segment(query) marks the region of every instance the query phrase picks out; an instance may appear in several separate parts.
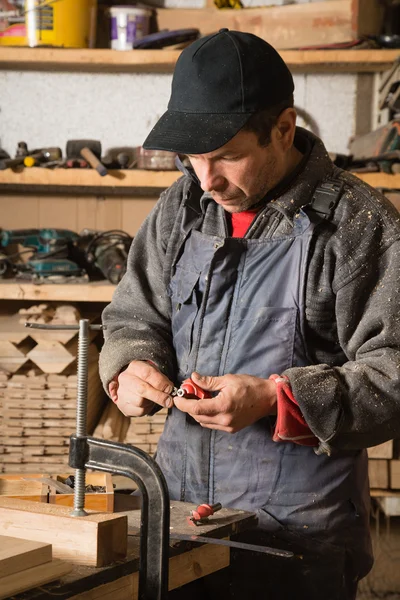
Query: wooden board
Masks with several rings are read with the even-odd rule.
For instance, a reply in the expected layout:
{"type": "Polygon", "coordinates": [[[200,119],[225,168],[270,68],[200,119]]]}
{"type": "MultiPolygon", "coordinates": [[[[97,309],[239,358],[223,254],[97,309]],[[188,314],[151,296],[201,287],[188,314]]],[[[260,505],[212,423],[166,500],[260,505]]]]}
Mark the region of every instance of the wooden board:
{"type": "Polygon", "coordinates": [[[384,489],[389,487],[389,470],[388,461],[380,459],[377,460],[373,459],[368,459],[368,469],[370,484],[370,488],[377,488],[384,489]]]}
{"type": "Polygon", "coordinates": [[[383,443],[377,446],[371,447],[367,449],[368,457],[372,459],[389,459],[393,458],[393,439],[383,443]]]}
{"type": "Polygon", "coordinates": [[[100,567],[125,558],[127,550],[127,516],[93,513],[85,517],[77,518],[70,515],[70,509],[62,506],[36,503],[22,500],[11,500],[0,497],[0,535],[6,534],[15,537],[33,540],[53,544],[53,556],[72,563],[100,567]]]}
{"type": "Polygon", "coordinates": [[[52,561],[52,549],[51,544],[5,536],[0,536],[0,593],[1,593],[4,581],[3,578],[18,572],[52,561]]]}
{"type": "Polygon", "coordinates": [[[55,580],[71,572],[72,566],[60,560],[54,560],[49,563],[30,568],[18,573],[2,578],[0,585],[0,599],[6,599],[19,593],[55,580]]]}
{"type": "MultiPolygon", "coordinates": [[[[230,562],[230,557],[229,548],[225,547],[211,546],[202,546],[191,550],[182,554],[170,558],[169,563],[169,575],[168,588],[170,591],[205,576],[215,572],[228,566],[230,562]]],[[[117,580],[72,597],[71,600],[138,600],[138,572],[132,574],[117,580]]]]}
{"type": "Polygon", "coordinates": [[[225,9],[220,10],[215,7],[200,9],[157,9],[157,22],[159,29],[175,29],[178,22],[181,29],[196,26],[204,36],[225,27],[234,30],[251,32],[265,39],[277,49],[285,49],[324,45],[355,40],[366,34],[379,34],[382,20],[382,10],[377,0],[329,0],[331,1],[304,3],[237,10],[225,9]]]}
{"type": "Polygon", "coordinates": [[[390,487],[393,489],[400,489],[400,460],[392,460],[389,462],[390,472],[390,487]]]}

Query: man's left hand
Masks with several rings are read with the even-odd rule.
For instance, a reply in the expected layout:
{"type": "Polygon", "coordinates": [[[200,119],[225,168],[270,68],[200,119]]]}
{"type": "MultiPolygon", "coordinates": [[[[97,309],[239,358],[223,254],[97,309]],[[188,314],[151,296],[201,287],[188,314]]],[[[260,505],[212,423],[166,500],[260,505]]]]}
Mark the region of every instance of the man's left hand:
{"type": "Polygon", "coordinates": [[[202,376],[194,372],[191,377],[194,383],[205,390],[219,393],[212,398],[196,400],[176,397],[174,403],[178,409],[191,415],[201,426],[211,429],[215,429],[231,433],[235,433],[268,415],[276,414],[276,385],[274,381],[244,374],[230,374],[218,377],[208,376],[202,376]]]}

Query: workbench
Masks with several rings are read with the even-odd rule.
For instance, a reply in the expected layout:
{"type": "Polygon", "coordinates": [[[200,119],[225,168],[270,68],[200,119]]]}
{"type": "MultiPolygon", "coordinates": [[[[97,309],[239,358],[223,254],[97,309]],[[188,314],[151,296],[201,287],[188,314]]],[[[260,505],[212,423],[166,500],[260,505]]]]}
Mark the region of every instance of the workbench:
{"type": "MultiPolygon", "coordinates": [[[[48,600],[53,597],[62,600],[70,599],[77,600],[136,600],[139,564],[139,545],[140,509],[123,512],[128,516],[129,533],[128,542],[128,555],[126,559],[103,568],[97,568],[75,565],[70,573],[59,581],[36,588],[14,596],[14,600],[48,600]]],[[[169,590],[174,589],[199,578],[229,566],[230,549],[225,546],[201,544],[171,538],[170,543],[169,576],[169,590]]],[[[190,525],[187,520],[191,510],[195,508],[194,504],[171,501],[170,522],[170,535],[179,534],[206,536],[216,538],[225,538],[248,529],[256,525],[256,516],[252,513],[239,510],[223,508],[209,519],[208,523],[197,526],[190,525]]]]}

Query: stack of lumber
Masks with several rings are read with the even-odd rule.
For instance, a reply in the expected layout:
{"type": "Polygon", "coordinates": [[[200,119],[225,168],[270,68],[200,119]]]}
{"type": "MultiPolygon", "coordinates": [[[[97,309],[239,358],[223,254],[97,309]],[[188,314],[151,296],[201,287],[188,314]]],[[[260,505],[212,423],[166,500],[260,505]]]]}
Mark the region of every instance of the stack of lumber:
{"type": "Polygon", "coordinates": [[[51,544],[5,536],[0,536],[0,599],[4,599],[9,598],[26,590],[43,585],[48,582],[56,580],[70,572],[72,567],[66,563],[58,559],[52,560],[52,548],[51,544]]]}
{"type": "Polygon", "coordinates": [[[124,416],[113,402],[109,401],[105,408],[93,435],[100,438],[126,443],[137,447],[150,454],[154,454],[156,450],[158,441],[163,430],[167,413],[167,409],[163,409],[153,416],[135,417],[129,418],[124,416]]]}
{"type": "MultiPolygon", "coordinates": [[[[57,331],[27,329],[18,321],[27,319],[54,324],[77,323],[79,316],[73,307],[61,307],[62,311],[42,305],[30,308],[27,314],[0,316],[0,345],[6,341],[19,351],[18,333],[23,332],[25,347],[32,347],[24,357],[25,361],[16,368],[15,360],[9,369],[10,361],[4,361],[4,353],[0,360],[0,472],[8,473],[35,472],[39,470],[48,473],[58,471],[63,472],[68,462],[68,452],[69,436],[76,430],[76,408],[77,382],[76,367],[78,331],[71,330],[57,331]]],[[[92,342],[89,347],[88,392],[88,432],[92,433],[103,409],[105,397],[98,374],[98,349],[92,342]]]]}
{"type": "Polygon", "coordinates": [[[390,440],[382,444],[368,449],[368,464],[370,483],[370,488],[374,490],[391,491],[400,490],[400,454],[397,440],[390,440]]]}

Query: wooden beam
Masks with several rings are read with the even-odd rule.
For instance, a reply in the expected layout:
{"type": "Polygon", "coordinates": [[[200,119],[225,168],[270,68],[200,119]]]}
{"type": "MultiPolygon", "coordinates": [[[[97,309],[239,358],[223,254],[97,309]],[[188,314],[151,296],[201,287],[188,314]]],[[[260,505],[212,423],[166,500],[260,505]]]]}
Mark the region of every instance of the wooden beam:
{"type": "Polygon", "coordinates": [[[0,498],[0,535],[6,535],[53,544],[53,556],[72,563],[98,567],[103,566],[126,557],[127,547],[127,516],[93,513],[85,517],[74,517],[70,515],[71,509],[61,506],[36,503],[28,501],[0,498]]]}
{"type": "Polygon", "coordinates": [[[2,588],[3,578],[38,565],[52,561],[52,549],[51,544],[42,543],[40,542],[6,536],[0,536],[0,592],[2,588]]]}

